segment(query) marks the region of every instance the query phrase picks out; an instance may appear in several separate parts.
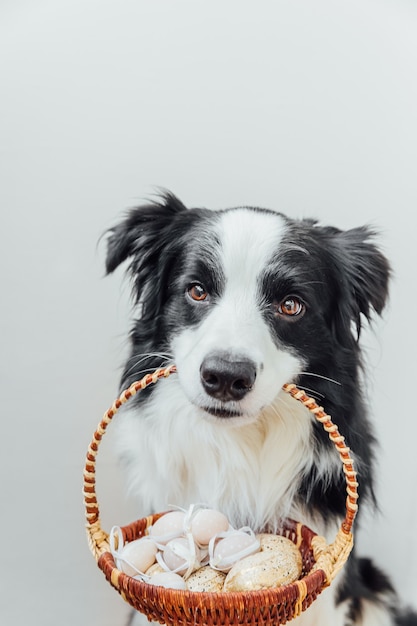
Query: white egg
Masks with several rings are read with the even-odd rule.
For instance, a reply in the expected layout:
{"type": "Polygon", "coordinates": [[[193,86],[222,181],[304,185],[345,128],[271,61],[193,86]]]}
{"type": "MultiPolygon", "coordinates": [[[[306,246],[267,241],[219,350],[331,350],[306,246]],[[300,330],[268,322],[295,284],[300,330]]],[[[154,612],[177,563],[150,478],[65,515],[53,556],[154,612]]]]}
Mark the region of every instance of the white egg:
{"type": "Polygon", "coordinates": [[[146,538],[143,538],[127,543],[117,555],[117,563],[119,568],[125,573],[131,576],[135,576],[139,572],[145,572],[156,560],[157,547],[153,540],[146,538]]]}
{"type": "Polygon", "coordinates": [[[228,571],[238,560],[260,550],[260,545],[259,540],[253,535],[239,531],[232,531],[227,536],[219,540],[215,545],[210,563],[211,566],[223,571],[228,571]]]}
{"type": "Polygon", "coordinates": [[[200,592],[222,592],[225,579],[227,575],[223,572],[215,570],[208,566],[205,566],[194,572],[187,580],[187,588],[189,591],[200,592]]]}
{"type": "Polygon", "coordinates": [[[171,511],[160,517],[149,529],[149,536],[150,536],[160,543],[165,543],[170,539],[183,533],[184,521],[185,513],[182,511],[171,511]]]}
{"type": "Polygon", "coordinates": [[[217,534],[228,530],[229,526],[229,522],[226,516],[222,513],[213,509],[204,509],[204,508],[197,511],[197,513],[192,517],[191,526],[191,532],[196,542],[201,545],[207,545],[212,537],[217,534]]]}
{"type": "Polygon", "coordinates": [[[183,578],[179,575],[175,573],[171,572],[160,572],[162,573],[157,573],[152,576],[148,583],[153,585],[180,590],[186,590],[186,584],[183,578]]]}
{"type": "Polygon", "coordinates": [[[162,554],[162,559],[169,570],[174,571],[180,574],[185,574],[189,568],[195,569],[199,566],[200,558],[200,550],[193,544],[190,545],[189,539],[182,537],[170,540],[166,545],[162,554]]]}

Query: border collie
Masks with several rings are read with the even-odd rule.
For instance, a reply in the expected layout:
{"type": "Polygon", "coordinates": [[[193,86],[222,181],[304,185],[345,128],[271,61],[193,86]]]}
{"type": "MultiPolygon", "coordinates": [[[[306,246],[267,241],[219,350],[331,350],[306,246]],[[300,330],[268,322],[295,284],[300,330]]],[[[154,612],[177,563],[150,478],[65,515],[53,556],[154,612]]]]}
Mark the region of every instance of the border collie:
{"type": "MultiPolygon", "coordinates": [[[[390,271],[388,262],[374,244],[374,232],[366,227],[343,231],[308,220],[293,220],[273,210],[244,206],[225,210],[187,209],[173,194],[165,193],[158,201],[129,211],[125,220],[110,230],[108,239],[107,272],[112,272],[128,258],[137,315],[131,334],[131,351],[122,376],[122,388],[157,368],[175,362],[178,373],[143,392],[123,410],[116,431],[119,452],[143,516],[173,504],[187,508],[190,503],[203,502],[226,513],[235,528],[248,525],[256,531],[275,530],[284,516],[298,519],[332,541],[345,511],[345,483],[340,461],[327,436],[305,408],[282,391],[283,383],[294,382],[317,400],[332,417],[354,453],[359,479],[361,508],[368,499],[373,505],[374,437],[366,414],[361,386],[361,356],[358,342],[363,320],[370,321],[374,313],[381,314],[386,301],[390,271]]],[[[341,575],[295,623],[299,626],[384,626],[417,624],[417,617],[400,613],[390,581],[370,561],[351,555],[341,575]]]]}

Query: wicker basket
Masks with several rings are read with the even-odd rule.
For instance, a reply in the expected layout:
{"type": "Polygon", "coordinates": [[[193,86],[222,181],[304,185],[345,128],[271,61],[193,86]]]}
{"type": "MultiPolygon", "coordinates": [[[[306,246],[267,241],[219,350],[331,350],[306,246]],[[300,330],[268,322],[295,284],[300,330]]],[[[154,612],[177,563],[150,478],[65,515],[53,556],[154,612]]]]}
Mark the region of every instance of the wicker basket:
{"type": "MultiPolygon", "coordinates": [[[[284,521],[281,533],[298,545],[302,555],[303,567],[301,578],[294,583],[271,589],[249,592],[232,592],[216,593],[184,591],[164,588],[136,580],[117,569],[109,547],[109,536],[101,527],[95,487],[95,474],[96,458],[100,442],[109,424],[119,408],[139,391],[176,371],[175,365],[149,374],[125,390],[105,414],[96,431],[88,450],[84,474],[84,497],[89,545],[98,565],[110,583],[130,605],[147,616],[151,620],[175,626],[216,625],[279,625],[298,617],[332,581],[346,561],[353,546],[352,526],[357,510],[357,482],[352,460],[343,438],[330,418],[316,402],[293,384],[286,384],[283,389],[308,409],[323,426],[338,451],[343,466],[347,487],[346,514],[333,543],[327,545],[324,539],[302,524],[292,520],[284,521]]],[[[147,530],[163,513],[158,513],[134,522],[122,528],[124,540],[128,542],[143,536],[147,530]]]]}

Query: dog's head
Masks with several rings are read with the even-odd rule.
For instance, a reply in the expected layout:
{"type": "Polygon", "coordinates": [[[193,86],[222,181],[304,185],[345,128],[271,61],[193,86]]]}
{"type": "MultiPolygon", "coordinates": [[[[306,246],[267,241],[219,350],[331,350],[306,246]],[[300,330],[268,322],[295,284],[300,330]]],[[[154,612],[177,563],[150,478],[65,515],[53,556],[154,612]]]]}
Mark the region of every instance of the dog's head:
{"type": "Polygon", "coordinates": [[[372,242],[373,232],[366,227],[345,231],[321,226],[310,220],[292,220],[277,212],[249,207],[212,211],[205,209],[188,209],[172,195],[166,193],[160,201],[131,210],[123,222],[110,231],[106,271],[111,272],[126,259],[130,259],[130,271],[134,284],[134,296],[141,313],[132,333],[133,351],[125,376],[125,384],[139,377],[147,355],[165,353],[177,365],[179,380],[184,394],[207,418],[239,423],[254,420],[261,410],[273,402],[284,383],[305,376],[340,378],[341,373],[356,378],[358,359],[357,342],[363,317],[370,319],[372,312],[381,313],[386,299],[389,270],[387,261],[372,242]]]}

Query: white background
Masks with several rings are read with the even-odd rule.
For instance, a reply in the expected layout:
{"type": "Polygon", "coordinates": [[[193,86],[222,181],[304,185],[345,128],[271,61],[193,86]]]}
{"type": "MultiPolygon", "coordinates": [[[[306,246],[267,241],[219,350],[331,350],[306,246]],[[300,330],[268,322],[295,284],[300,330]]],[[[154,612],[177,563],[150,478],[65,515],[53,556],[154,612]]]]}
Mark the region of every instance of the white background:
{"type": "MultiPolygon", "coordinates": [[[[417,605],[416,481],[415,438],[416,269],[417,143],[417,6],[413,0],[276,0],[272,1],[132,0],[1,0],[0,9],[1,309],[1,466],[0,623],[9,624],[119,626],[127,607],[105,581],[89,553],[85,539],[81,490],[84,454],[97,422],[115,395],[126,350],[129,310],[128,288],[120,272],[103,280],[104,246],[97,243],[101,234],[119,218],[123,210],[150,197],[158,186],[169,188],[187,204],[214,207],[251,203],[278,209],[294,217],[308,216],[344,228],[370,223],[379,228],[381,245],[395,268],[390,305],[374,333],[363,336],[370,368],[368,389],[373,419],[380,438],[378,492],[382,514],[368,516],[367,529],[357,537],[360,551],[373,557],[390,572],[404,600],[417,605]]],[[[110,445],[106,440],[99,463],[99,492],[105,528],[132,520],[110,445]]]]}

